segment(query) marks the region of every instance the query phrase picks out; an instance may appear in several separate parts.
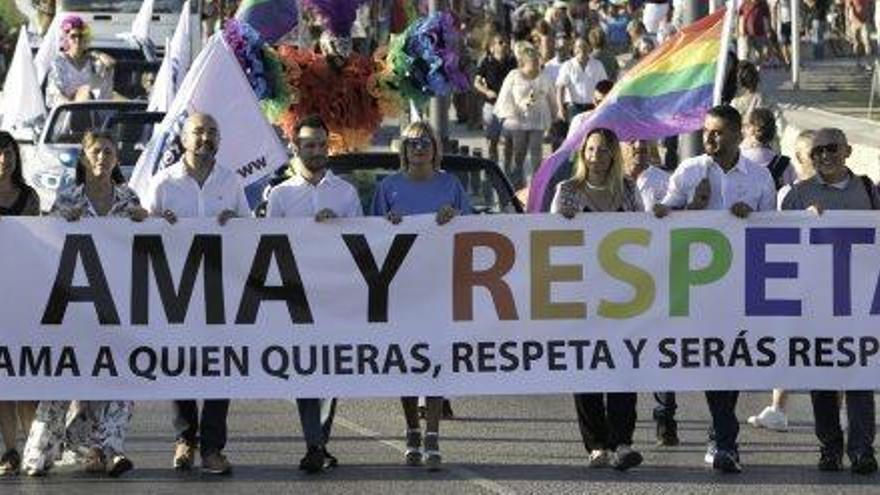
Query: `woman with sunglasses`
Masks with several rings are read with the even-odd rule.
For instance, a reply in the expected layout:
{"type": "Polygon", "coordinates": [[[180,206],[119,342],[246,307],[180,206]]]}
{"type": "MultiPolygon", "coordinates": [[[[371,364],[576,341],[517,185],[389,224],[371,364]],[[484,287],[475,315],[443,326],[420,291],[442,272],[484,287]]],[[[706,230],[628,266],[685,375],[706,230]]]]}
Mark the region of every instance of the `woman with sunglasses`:
{"type": "MultiPolygon", "coordinates": [[[[377,187],[371,207],[372,214],[383,216],[394,224],[400,223],[405,215],[434,214],[438,225],[444,225],[460,214],[470,214],[472,209],[468,196],[461,183],[455,175],[440,170],[442,151],[435,133],[427,122],[417,121],[409,125],[402,133],[403,142],[400,151],[401,171],[382,180],[377,187]]],[[[405,461],[407,465],[414,466],[424,465],[430,470],[439,470],[442,460],[439,450],[439,430],[443,401],[442,397],[427,397],[426,402],[426,429],[423,452],[417,397],[401,397],[407,427],[405,461]]]]}
{"type": "Polygon", "coordinates": [[[80,16],[70,15],[61,22],[61,51],[51,63],[46,91],[46,103],[49,109],[60,103],[75,101],[85,101],[93,99],[110,99],[113,95],[113,71],[115,60],[107,54],[88,51],[90,39],[90,28],[80,16]]]}
{"type": "MultiPolygon", "coordinates": [[[[583,212],[639,212],[644,211],[637,189],[630,179],[624,177],[621,147],[615,132],[604,128],[597,128],[590,131],[585,138],[575,159],[575,171],[572,178],[559,184],[552,202],[551,211],[570,219],[583,212]]],[[[618,470],[624,471],[640,464],[643,459],[641,454],[632,449],[633,435],[635,427],[637,394],[633,393],[580,393],[574,395],[578,422],[584,445],[590,455],[589,466],[597,468],[611,466],[618,470]]]]}
{"type": "MultiPolygon", "coordinates": [[[[9,216],[39,216],[39,198],[35,190],[26,184],[23,178],[19,147],[13,137],[5,131],[0,131],[0,217],[9,216]]],[[[19,471],[21,458],[16,445],[16,440],[19,424],[26,433],[30,427],[38,403],[30,401],[0,401],[0,431],[5,449],[0,459],[0,476],[16,475],[19,471]]]]}
{"type": "MultiPolygon", "coordinates": [[[[41,401],[24,450],[23,465],[26,475],[41,476],[51,468],[62,449],[72,451],[76,459],[83,462],[85,471],[91,473],[106,473],[115,478],[132,469],[133,465],[124,452],[125,434],[131,417],[133,404],[129,401],[66,401],[41,401]]],[[[120,217],[139,222],[148,217],[148,212],[142,207],[136,193],[126,186],[124,178],[118,166],[116,146],[109,134],[88,131],[82,141],[83,152],[76,169],[76,186],[59,194],[49,214],[73,222],[85,217],[120,217]]]]}

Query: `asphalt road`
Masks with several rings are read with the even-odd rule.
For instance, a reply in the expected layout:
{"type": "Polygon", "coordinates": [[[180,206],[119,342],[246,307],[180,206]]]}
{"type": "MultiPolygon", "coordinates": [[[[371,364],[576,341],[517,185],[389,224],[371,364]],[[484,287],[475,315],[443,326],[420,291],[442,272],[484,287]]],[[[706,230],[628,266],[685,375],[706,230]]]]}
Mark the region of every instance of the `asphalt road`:
{"type": "Polygon", "coordinates": [[[634,493],[672,494],[693,493],[880,493],[880,476],[860,477],[848,473],[819,473],[815,468],[817,454],[808,395],[794,394],[789,405],[791,432],[778,433],[756,430],[745,423],[745,418],[761,409],[769,399],[769,393],[751,393],[742,395],[738,410],[743,425],[740,438],[745,472],[739,475],[719,475],[703,465],[708,414],[702,394],[684,394],[680,399],[681,447],[655,448],[650,395],[641,395],[635,447],[645,454],[645,464],[627,473],[586,468],[586,457],[574,419],[574,404],[569,396],[520,396],[461,398],[453,400],[457,418],[441,425],[441,449],[444,456],[444,470],[434,473],[402,465],[404,423],[398,400],[390,399],[341,401],[330,449],[340,460],[340,467],[322,475],[306,475],[295,469],[304,449],[295,408],[292,402],[278,401],[234,402],[231,410],[229,443],[226,452],[235,467],[232,476],[220,477],[193,472],[181,475],[170,468],[173,448],[169,403],[138,403],[126,447],[137,468],[120,480],[88,476],[74,467],[59,468],[43,479],[16,478],[0,480],[0,494],[206,494],[343,493],[371,494],[404,493],[458,494],[463,493],[583,493],[601,491],[618,495],[634,493]]]}

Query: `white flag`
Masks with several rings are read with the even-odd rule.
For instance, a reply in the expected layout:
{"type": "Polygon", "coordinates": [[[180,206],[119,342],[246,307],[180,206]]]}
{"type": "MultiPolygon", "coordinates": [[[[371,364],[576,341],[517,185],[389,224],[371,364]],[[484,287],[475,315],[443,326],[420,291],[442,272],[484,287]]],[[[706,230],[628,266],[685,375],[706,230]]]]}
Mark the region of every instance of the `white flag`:
{"type": "Polygon", "coordinates": [[[148,43],[150,38],[150,24],[152,19],[154,0],[144,0],[131,26],[131,34],[135,40],[142,44],[148,43]]]}
{"type": "Polygon", "coordinates": [[[259,103],[233,53],[222,38],[222,33],[216,33],[193,63],[159,128],[142,154],[132,174],[129,185],[142,197],[146,194],[150,180],[156,172],[179,161],[182,154],[179,139],[185,119],[194,112],[210,114],[218,123],[221,138],[216,163],[233,170],[240,176],[252,205],[258,200],[264,178],[286,162],[287,156],[285,148],[261,111],[259,103]]]}
{"type": "Polygon", "coordinates": [[[184,4],[174,33],[169,46],[166,42],[165,54],[149,97],[148,111],[167,111],[183,80],[190,66],[192,58],[191,41],[191,17],[189,0],[187,0],[184,4]]]}
{"type": "Polygon", "coordinates": [[[36,70],[37,80],[41,86],[42,85],[49,71],[50,66],[55,57],[60,54],[60,38],[61,34],[60,25],[64,16],[60,13],[54,17],[54,18],[43,38],[34,60],[36,70]]]}
{"type": "Polygon", "coordinates": [[[24,124],[45,116],[45,108],[43,96],[38,82],[33,58],[30,49],[26,27],[22,26],[19,35],[11,65],[7,73],[3,88],[2,100],[0,100],[0,116],[2,116],[2,130],[9,131],[20,127],[24,124]]]}

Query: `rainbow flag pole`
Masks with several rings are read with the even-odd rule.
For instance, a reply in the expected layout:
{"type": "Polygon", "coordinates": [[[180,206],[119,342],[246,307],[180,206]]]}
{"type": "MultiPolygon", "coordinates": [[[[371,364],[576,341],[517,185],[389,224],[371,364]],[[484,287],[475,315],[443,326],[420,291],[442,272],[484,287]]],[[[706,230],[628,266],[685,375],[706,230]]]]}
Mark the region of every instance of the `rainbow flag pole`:
{"type": "Polygon", "coordinates": [[[701,129],[706,112],[719,101],[728,59],[726,54],[730,41],[734,9],[729,1],[728,6],[683,28],[642,60],[618,81],[606,99],[564,142],[560,148],[545,160],[531,179],[527,208],[527,212],[540,212],[543,204],[554,175],[578,148],[587,133],[593,128],[602,127],[612,129],[622,141],[642,139],[658,139],[701,129]]]}

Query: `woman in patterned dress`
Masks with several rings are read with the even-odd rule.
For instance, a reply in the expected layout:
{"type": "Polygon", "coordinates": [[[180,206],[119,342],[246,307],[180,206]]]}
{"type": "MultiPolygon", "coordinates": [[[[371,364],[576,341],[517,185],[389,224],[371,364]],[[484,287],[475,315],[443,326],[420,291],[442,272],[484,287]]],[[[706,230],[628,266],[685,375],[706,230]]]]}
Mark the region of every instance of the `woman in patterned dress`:
{"type": "MultiPolygon", "coordinates": [[[[22,466],[28,476],[39,476],[45,474],[62,452],[62,448],[73,452],[75,458],[82,461],[87,472],[108,474],[117,477],[133,468],[133,464],[125,455],[123,446],[127,427],[131,418],[133,403],[129,401],[41,401],[38,407],[24,451],[22,466]]],[[[108,134],[88,131],[82,141],[83,152],[76,171],[76,186],[59,194],[49,214],[73,222],[85,217],[122,217],[138,222],[148,217],[148,212],[141,205],[136,193],[126,186],[117,162],[116,145],[108,134]]]]}

